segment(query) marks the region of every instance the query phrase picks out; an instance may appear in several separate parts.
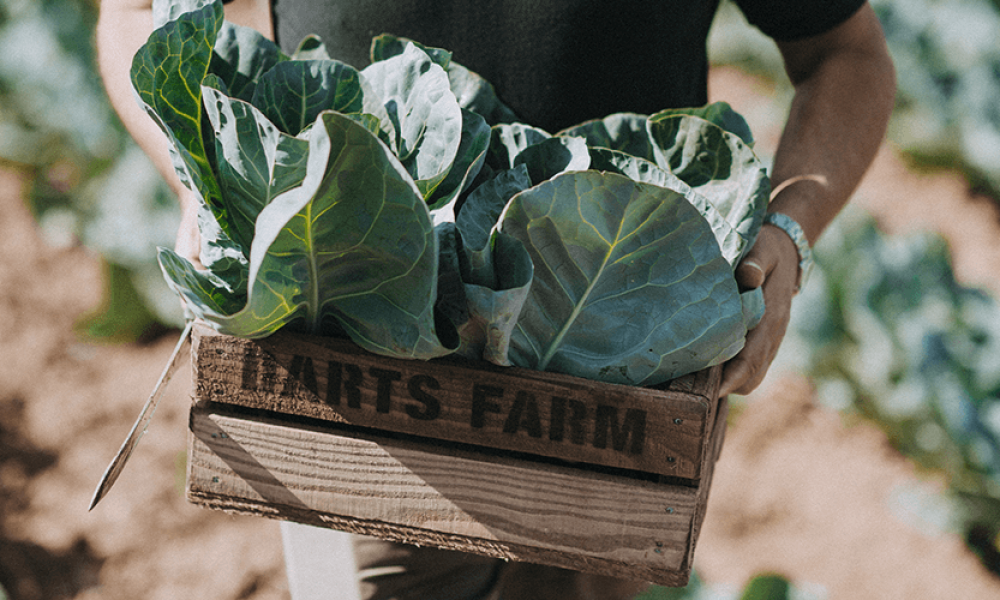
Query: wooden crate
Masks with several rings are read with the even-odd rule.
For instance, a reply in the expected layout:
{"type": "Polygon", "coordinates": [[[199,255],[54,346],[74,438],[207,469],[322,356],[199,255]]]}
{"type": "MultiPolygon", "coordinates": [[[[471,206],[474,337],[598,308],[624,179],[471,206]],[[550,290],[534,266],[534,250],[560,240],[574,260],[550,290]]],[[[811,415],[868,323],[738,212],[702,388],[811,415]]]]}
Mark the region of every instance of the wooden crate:
{"type": "Polygon", "coordinates": [[[685,376],[658,390],[606,384],[567,376],[448,358],[428,362],[391,359],[366,353],[348,341],[280,332],[259,342],[237,339],[199,325],[194,332],[193,361],[196,397],[191,411],[187,490],[189,501],[206,507],[283,519],[400,541],[678,586],[686,584],[725,427],[726,400],[716,398],[720,368],[685,376]]]}

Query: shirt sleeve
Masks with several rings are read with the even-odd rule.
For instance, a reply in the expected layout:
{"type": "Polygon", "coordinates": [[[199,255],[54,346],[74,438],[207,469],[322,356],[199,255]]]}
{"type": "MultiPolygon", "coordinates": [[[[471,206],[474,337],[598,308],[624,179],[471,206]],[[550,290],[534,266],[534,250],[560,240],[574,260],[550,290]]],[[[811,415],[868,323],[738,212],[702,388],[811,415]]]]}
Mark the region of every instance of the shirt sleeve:
{"type": "Polygon", "coordinates": [[[734,0],[749,22],[770,37],[778,41],[792,41],[825,33],[849,19],[865,4],[865,0],[734,0]]]}

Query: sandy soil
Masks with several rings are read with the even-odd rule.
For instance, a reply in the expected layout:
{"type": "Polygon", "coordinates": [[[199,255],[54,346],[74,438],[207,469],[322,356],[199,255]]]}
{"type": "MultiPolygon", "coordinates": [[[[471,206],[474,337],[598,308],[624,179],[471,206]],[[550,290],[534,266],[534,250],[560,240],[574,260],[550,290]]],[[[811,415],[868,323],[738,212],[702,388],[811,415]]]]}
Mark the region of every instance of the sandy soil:
{"type": "MultiPolygon", "coordinates": [[[[58,599],[286,599],[288,595],[276,522],[231,516],[190,506],[184,499],[182,469],[190,379],[184,373],[173,381],[146,437],[113,492],[92,512],[86,512],[91,492],[159,374],[174,343],[173,334],[145,344],[113,347],[82,343],[73,332],[74,323],[100,302],[100,262],[83,248],[55,249],[43,243],[22,203],[22,182],[15,174],[0,172],[0,485],[0,580],[15,600],[58,599]]],[[[932,499],[937,484],[920,476],[912,464],[890,448],[883,434],[866,424],[846,423],[839,415],[817,406],[807,381],[792,376],[773,376],[749,399],[730,430],[717,471],[706,522],[696,557],[698,571],[709,583],[734,589],[756,573],[773,570],[789,577],[819,598],[834,600],[863,598],[920,600],[1000,598],[1000,580],[989,574],[956,536],[927,524],[901,500],[908,490],[922,490],[932,499]]],[[[1000,222],[993,204],[970,196],[963,181],[950,175],[914,175],[887,146],[859,193],[858,204],[869,208],[892,231],[932,227],[952,240],[958,275],[971,283],[999,288],[994,274],[1000,269],[1000,222]]],[[[747,116],[764,144],[773,143],[775,123],[753,121],[766,113],[767,89],[724,70],[713,77],[713,86],[747,116]]]]}

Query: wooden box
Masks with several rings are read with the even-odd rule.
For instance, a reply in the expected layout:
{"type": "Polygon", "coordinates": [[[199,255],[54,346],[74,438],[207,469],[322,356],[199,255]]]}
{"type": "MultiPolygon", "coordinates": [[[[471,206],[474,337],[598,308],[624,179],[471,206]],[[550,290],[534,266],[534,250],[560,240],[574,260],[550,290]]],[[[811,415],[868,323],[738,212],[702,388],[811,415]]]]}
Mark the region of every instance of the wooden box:
{"type": "Polygon", "coordinates": [[[206,507],[283,519],[390,539],[675,586],[686,585],[706,504],[714,464],[723,444],[726,402],[717,398],[719,367],[681,378],[660,389],[612,385],[567,376],[448,358],[428,362],[391,359],[366,353],[348,341],[280,332],[264,340],[252,341],[221,335],[202,325],[194,332],[193,358],[195,397],[191,413],[187,489],[189,501],[206,507]]]}

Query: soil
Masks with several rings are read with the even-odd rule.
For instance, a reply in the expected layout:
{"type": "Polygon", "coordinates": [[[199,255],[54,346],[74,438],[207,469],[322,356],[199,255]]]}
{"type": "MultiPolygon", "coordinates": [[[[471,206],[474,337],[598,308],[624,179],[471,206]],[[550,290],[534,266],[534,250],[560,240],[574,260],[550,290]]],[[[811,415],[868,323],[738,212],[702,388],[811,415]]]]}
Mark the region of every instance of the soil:
{"type": "MultiPolygon", "coordinates": [[[[111,494],[93,512],[87,510],[92,492],[161,371],[175,341],[176,331],[142,344],[102,345],[79,339],[73,325],[101,303],[101,260],[82,247],[56,247],[46,244],[23,204],[24,182],[16,173],[0,171],[0,323],[0,580],[13,600],[175,600],[182,598],[277,600],[289,598],[277,522],[229,515],[194,507],[183,499],[183,471],[190,379],[183,371],[172,381],[146,436],[111,494]]],[[[816,599],[1000,599],[1000,580],[986,570],[955,532],[929,520],[918,507],[934,500],[942,485],[892,449],[882,432],[867,424],[852,422],[818,404],[807,379],[774,372],[757,392],[744,400],[730,428],[715,477],[708,512],[696,556],[696,569],[704,581],[723,590],[736,590],[756,573],[779,572],[816,599]]],[[[964,281],[1000,292],[1000,218],[993,202],[970,193],[963,179],[951,174],[913,172],[887,144],[859,191],[855,203],[871,211],[888,231],[935,229],[951,242],[957,275],[964,281]]],[[[764,85],[729,70],[719,70],[712,78],[714,96],[724,97],[749,118],[763,148],[775,141],[778,124],[768,121],[773,96],[764,85]]]]}

